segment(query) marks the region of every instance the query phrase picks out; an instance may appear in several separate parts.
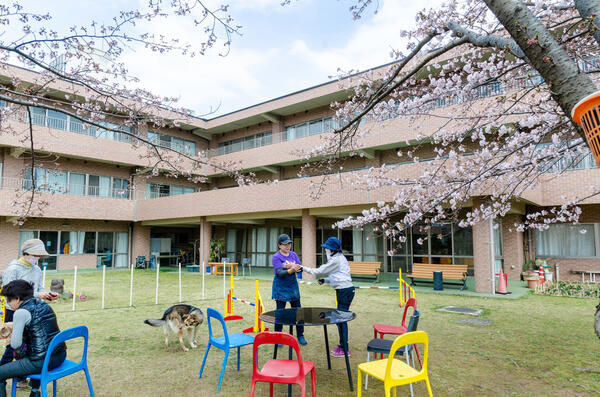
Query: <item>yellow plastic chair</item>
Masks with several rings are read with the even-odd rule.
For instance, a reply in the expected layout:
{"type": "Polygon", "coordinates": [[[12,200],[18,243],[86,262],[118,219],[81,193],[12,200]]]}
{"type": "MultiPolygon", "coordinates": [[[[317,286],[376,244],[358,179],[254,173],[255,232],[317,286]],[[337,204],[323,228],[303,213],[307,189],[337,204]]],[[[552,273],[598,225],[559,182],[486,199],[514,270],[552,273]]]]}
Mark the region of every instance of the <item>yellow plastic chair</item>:
{"type": "Polygon", "coordinates": [[[396,338],[391,348],[389,355],[386,359],[379,360],[362,363],[358,365],[358,375],[357,396],[361,397],[362,387],[362,372],[384,382],[385,397],[390,397],[393,389],[393,396],[396,397],[396,387],[421,381],[425,381],[429,396],[433,397],[427,370],[428,356],[428,336],[426,332],[422,331],[416,331],[407,333],[396,338]],[[397,350],[404,346],[410,346],[416,344],[423,344],[423,358],[421,370],[417,370],[408,364],[398,359],[394,358],[397,350]]]}

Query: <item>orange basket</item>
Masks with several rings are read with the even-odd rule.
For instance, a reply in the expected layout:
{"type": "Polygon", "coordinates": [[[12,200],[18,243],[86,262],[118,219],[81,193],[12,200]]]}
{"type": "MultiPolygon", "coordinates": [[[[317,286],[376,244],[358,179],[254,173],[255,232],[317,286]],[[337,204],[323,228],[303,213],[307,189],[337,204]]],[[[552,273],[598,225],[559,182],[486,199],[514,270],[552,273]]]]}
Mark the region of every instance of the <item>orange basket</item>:
{"type": "Polygon", "coordinates": [[[597,92],[584,98],[575,105],[572,111],[572,118],[576,123],[581,125],[585,134],[587,142],[591,150],[597,165],[600,166],[600,92],[597,92]]]}

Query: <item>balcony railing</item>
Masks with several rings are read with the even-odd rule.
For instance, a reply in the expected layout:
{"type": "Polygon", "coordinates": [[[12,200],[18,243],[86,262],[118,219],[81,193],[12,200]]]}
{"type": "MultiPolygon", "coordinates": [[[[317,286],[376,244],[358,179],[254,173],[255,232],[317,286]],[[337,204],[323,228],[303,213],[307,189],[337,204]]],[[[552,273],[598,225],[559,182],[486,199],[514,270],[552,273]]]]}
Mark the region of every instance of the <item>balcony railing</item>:
{"type": "MultiPolygon", "coordinates": [[[[52,183],[35,181],[35,191],[39,192],[48,193],[74,195],[106,198],[129,199],[132,197],[132,189],[117,189],[104,187],[73,184],[66,185],[61,183],[52,183]]],[[[32,179],[27,179],[8,177],[0,178],[0,189],[7,190],[20,190],[29,191],[33,190],[34,183],[32,179]]]]}

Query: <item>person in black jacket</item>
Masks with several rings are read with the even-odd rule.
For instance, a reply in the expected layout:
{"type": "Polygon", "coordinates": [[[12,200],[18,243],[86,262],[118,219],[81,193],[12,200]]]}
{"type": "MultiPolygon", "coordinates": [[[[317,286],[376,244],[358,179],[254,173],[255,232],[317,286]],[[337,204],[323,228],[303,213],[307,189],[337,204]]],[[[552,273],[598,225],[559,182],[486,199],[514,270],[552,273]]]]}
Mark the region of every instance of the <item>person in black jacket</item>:
{"type": "MultiPolygon", "coordinates": [[[[13,349],[20,349],[26,343],[26,350],[23,358],[0,366],[0,397],[6,397],[6,379],[41,373],[45,357],[52,338],[60,332],[55,313],[47,303],[33,296],[34,289],[32,284],[24,280],[15,280],[3,286],[0,295],[4,296],[9,305],[15,311],[13,317],[13,330],[10,343],[13,349]]],[[[50,361],[49,368],[53,369],[61,365],[66,358],[66,344],[60,343],[53,352],[50,361]]],[[[30,397],[41,397],[39,381],[31,380],[32,389],[30,397]]]]}

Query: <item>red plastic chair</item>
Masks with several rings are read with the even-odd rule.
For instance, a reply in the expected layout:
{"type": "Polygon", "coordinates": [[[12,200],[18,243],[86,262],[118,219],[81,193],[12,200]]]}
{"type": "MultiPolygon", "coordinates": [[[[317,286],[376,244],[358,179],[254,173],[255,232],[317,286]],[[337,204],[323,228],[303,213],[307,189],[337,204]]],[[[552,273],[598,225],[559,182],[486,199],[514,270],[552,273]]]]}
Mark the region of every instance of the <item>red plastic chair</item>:
{"type": "MultiPolygon", "coordinates": [[[[413,308],[413,314],[417,307],[417,302],[415,298],[410,298],[407,302],[404,311],[401,325],[399,326],[384,324],[373,324],[374,332],[374,338],[382,338],[386,335],[404,335],[407,331],[407,326],[405,322],[407,316],[408,308],[411,307],[413,308]]],[[[421,364],[420,355],[417,350],[417,356],[421,364]]],[[[382,353],[380,358],[384,358],[382,353]]]]}
{"type": "Polygon", "coordinates": [[[314,363],[310,361],[303,361],[301,355],[299,346],[296,338],[289,334],[280,332],[263,332],[256,335],[253,344],[253,371],[250,397],[254,396],[255,386],[256,382],[268,382],[270,385],[270,397],[273,397],[273,383],[290,384],[296,384],[300,386],[302,397],[306,395],[305,377],[309,371],[311,374],[312,392],[312,396],[316,397],[316,389],[314,363]],[[258,347],[263,344],[281,344],[291,346],[297,354],[297,360],[288,360],[272,359],[265,363],[261,371],[258,371],[257,364],[257,353],[258,347]]]}

